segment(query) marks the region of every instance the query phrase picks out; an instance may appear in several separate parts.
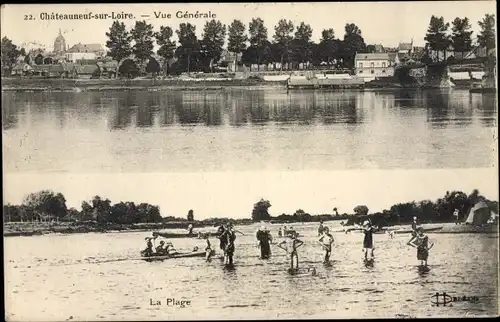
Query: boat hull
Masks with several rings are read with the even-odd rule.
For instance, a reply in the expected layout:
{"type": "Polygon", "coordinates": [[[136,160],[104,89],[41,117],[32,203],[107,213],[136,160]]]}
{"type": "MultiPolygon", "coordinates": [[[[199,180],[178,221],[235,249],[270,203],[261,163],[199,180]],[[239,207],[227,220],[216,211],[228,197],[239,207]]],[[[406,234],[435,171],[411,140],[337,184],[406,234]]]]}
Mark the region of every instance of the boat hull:
{"type": "MultiPolygon", "coordinates": [[[[158,236],[165,238],[170,238],[168,239],[175,238],[199,238],[199,235],[196,233],[191,234],[185,233],[170,233],[158,232],[154,232],[154,234],[158,234],[158,236]]],[[[216,237],[218,233],[212,232],[207,234],[210,237],[216,237]]]]}
{"type": "MultiPolygon", "coordinates": [[[[393,233],[396,234],[409,234],[413,232],[413,230],[409,229],[406,229],[402,230],[394,230],[393,233]]],[[[441,226],[439,227],[428,228],[424,229],[424,231],[425,233],[434,232],[440,231],[443,227],[441,226]]]]}
{"type": "Polygon", "coordinates": [[[452,226],[446,227],[434,233],[445,233],[449,234],[458,233],[475,233],[490,234],[494,234],[499,232],[499,230],[498,226],[494,225],[483,226],[461,225],[455,225],[457,226],[452,226]]]}
{"type": "Polygon", "coordinates": [[[147,261],[161,261],[169,259],[183,258],[200,257],[205,257],[207,252],[203,251],[196,251],[198,252],[185,253],[181,253],[170,255],[164,255],[166,256],[161,255],[145,256],[141,256],[141,259],[147,261]]]}

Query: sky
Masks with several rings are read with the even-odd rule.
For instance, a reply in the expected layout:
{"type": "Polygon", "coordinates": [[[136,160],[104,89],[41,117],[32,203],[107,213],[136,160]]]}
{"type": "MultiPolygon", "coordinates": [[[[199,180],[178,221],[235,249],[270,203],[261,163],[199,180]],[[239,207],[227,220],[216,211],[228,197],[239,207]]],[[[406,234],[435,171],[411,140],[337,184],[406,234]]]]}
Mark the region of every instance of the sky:
{"type": "Polygon", "coordinates": [[[194,13],[199,12],[215,14],[217,19],[228,26],[234,19],[242,20],[247,26],[253,16],[263,18],[270,40],[274,31],[274,27],[279,19],[285,18],[297,25],[302,21],[311,25],[313,32],[312,39],[319,42],[322,29],[333,28],[337,37],[343,37],[345,23],[355,23],[362,31],[366,44],[381,44],[387,47],[395,47],[401,42],[410,42],[413,38],[415,46],[423,46],[425,33],[432,15],[443,16],[446,21],[451,21],[456,17],[468,17],[471,23],[475,35],[480,28],[477,23],[486,13],[496,14],[496,1],[482,1],[430,1],[420,2],[414,1],[392,2],[282,3],[275,4],[235,3],[219,4],[215,3],[135,4],[49,4],[39,5],[29,4],[3,5],[1,15],[1,35],[12,39],[15,44],[28,48],[37,47],[41,44],[49,51],[53,49],[53,43],[61,28],[69,46],[79,43],[99,43],[104,45],[107,39],[105,35],[112,23],[113,19],[95,20],[40,20],[40,13],[57,13],[61,14],[80,13],[132,13],[135,19],[122,20],[130,30],[137,19],[146,20],[158,31],[161,25],[167,25],[176,30],[180,23],[187,22],[195,25],[197,34],[200,38],[206,19],[188,19],[175,17],[177,11],[194,13]],[[154,12],[172,13],[172,19],[155,19],[154,12]],[[26,15],[31,15],[35,20],[24,20],[26,15]],[[145,13],[150,18],[141,18],[145,13]]]}
{"type": "Polygon", "coordinates": [[[265,171],[173,173],[70,174],[66,173],[36,174],[4,174],[4,203],[20,204],[27,193],[48,189],[62,193],[66,196],[68,206],[80,209],[82,200],[90,200],[96,195],[110,199],[114,204],[121,201],[146,202],[159,206],[162,216],[186,217],[189,208],[194,210],[195,218],[202,219],[217,217],[250,218],[253,204],[263,198],[271,202],[270,215],[275,216],[285,213],[292,214],[299,208],[312,214],[332,213],[335,206],[340,213],[351,213],[356,205],[366,205],[371,213],[387,209],[395,203],[425,200],[435,200],[441,197],[448,191],[458,190],[469,193],[477,189],[490,200],[498,200],[498,168],[478,168],[474,169],[373,170],[327,171],[265,171]]]}

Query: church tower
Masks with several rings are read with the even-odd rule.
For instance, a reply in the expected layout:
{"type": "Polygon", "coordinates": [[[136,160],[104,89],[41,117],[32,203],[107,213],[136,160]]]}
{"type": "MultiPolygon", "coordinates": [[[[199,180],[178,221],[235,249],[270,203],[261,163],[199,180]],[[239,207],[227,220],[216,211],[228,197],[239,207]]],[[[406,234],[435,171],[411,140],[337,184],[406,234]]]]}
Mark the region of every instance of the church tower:
{"type": "Polygon", "coordinates": [[[61,29],[59,29],[59,34],[55,40],[54,43],[54,50],[52,50],[56,53],[62,53],[66,51],[66,45],[65,38],[62,36],[61,29]]]}

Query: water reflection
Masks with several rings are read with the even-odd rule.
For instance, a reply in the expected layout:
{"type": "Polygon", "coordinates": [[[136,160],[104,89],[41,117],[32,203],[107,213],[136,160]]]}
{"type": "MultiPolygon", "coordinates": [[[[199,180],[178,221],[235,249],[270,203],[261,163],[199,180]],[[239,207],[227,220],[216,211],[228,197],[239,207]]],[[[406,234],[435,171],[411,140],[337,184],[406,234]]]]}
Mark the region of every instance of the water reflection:
{"type": "MultiPolygon", "coordinates": [[[[291,169],[315,168],[414,167],[474,167],[492,165],[491,147],[493,143],[490,128],[496,125],[496,95],[472,95],[467,91],[432,90],[422,91],[414,90],[348,91],[342,92],[310,91],[249,90],[241,89],[221,91],[111,92],[55,93],[2,93],[2,127],[7,137],[14,140],[8,152],[13,154],[12,165],[34,167],[52,167],[43,159],[48,155],[61,155],[56,151],[41,152],[37,147],[44,146],[42,139],[53,147],[67,145],[65,138],[73,143],[65,159],[60,164],[75,164],[71,156],[97,147],[106,157],[108,169],[116,168],[116,162],[123,171],[140,165],[143,169],[163,170],[167,166],[162,157],[169,155],[168,168],[241,169],[271,167],[291,169]],[[487,157],[462,158],[460,152],[465,150],[487,157]],[[113,131],[134,132],[126,140],[113,131]],[[26,134],[32,141],[32,150],[22,143],[26,134]],[[196,131],[187,132],[182,128],[196,126],[196,131]],[[153,133],[166,133],[161,141],[153,133]],[[22,161],[25,154],[30,154],[31,161],[22,161]],[[224,131],[211,131],[223,127],[224,131]]],[[[87,165],[102,164],[99,155],[86,155],[87,165]]]]}

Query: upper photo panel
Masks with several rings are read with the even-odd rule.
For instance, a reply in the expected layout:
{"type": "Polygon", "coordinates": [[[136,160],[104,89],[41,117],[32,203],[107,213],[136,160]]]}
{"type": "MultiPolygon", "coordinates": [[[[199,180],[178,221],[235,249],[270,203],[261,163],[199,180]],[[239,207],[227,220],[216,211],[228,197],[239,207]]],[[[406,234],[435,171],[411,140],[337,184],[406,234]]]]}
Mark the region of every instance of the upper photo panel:
{"type": "Polygon", "coordinates": [[[7,5],[2,7],[1,28],[3,166],[6,173],[47,172],[66,173],[244,171],[379,169],[488,168],[497,164],[497,126],[496,3],[492,1],[431,2],[228,4],[121,4],[7,5]]]}

